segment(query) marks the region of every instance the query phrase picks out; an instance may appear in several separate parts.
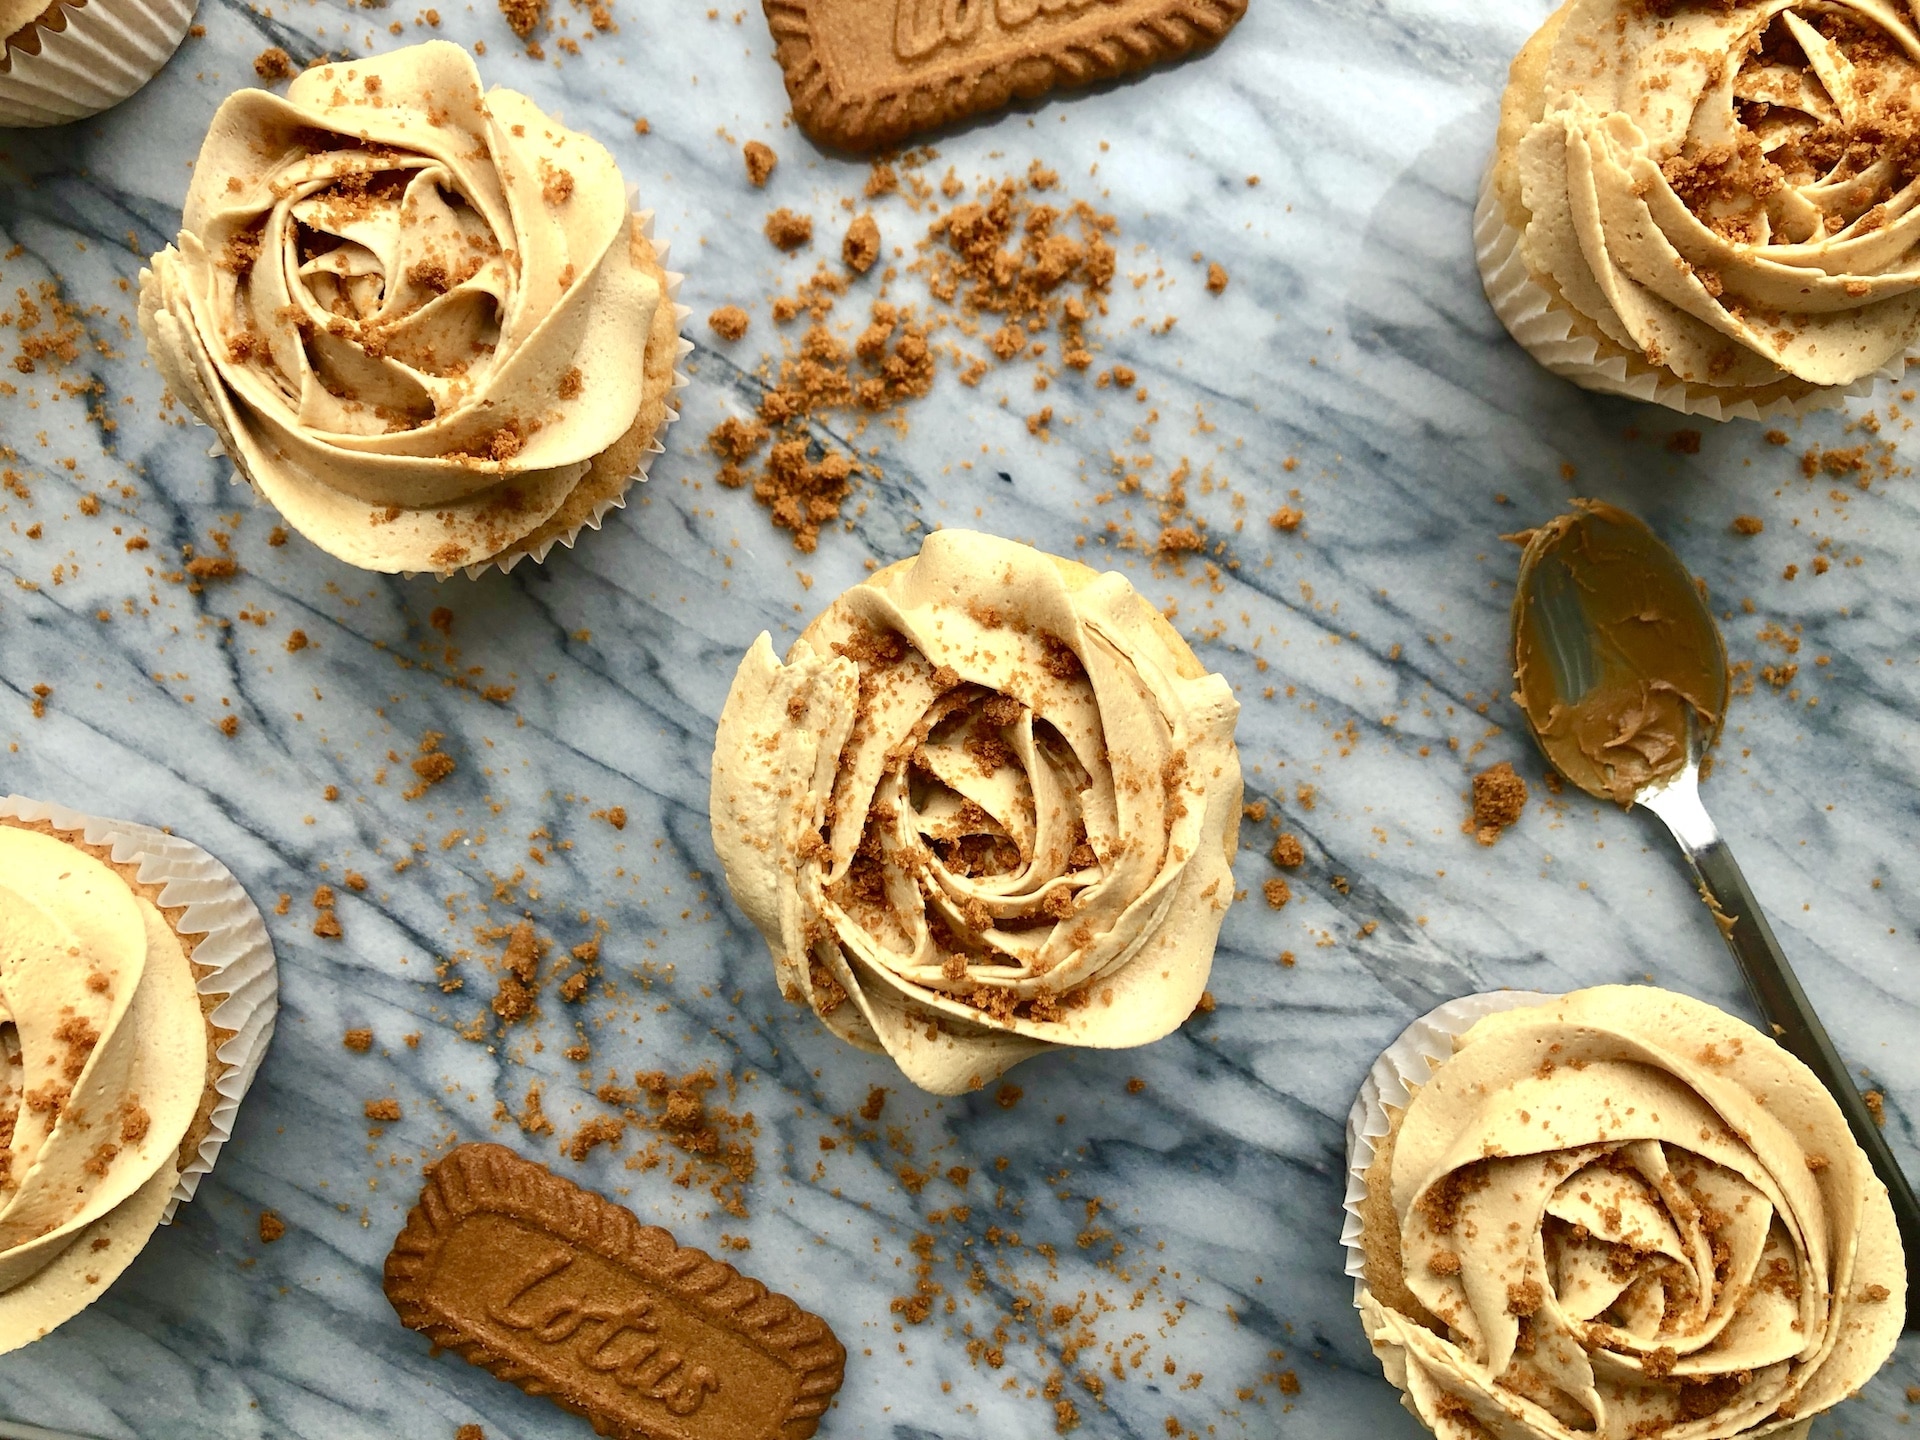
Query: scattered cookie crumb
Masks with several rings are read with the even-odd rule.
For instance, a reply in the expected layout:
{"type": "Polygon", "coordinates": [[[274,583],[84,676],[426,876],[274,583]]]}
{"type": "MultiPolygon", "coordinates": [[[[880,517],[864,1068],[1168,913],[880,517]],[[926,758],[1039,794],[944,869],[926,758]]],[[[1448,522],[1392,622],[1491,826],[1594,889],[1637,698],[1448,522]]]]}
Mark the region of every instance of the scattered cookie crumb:
{"type": "Polygon", "coordinates": [[[344,1033],[342,1043],[344,1048],[354,1052],[364,1054],[370,1050],[373,1042],[373,1031],[369,1028],[349,1029],[344,1033]]]}
{"type": "Polygon", "coordinates": [[[735,305],[724,305],[714,310],[709,317],[709,327],[725,341],[738,341],[748,332],[751,318],[744,309],[735,305]]]}
{"type": "Polygon", "coordinates": [[[1732,529],[1736,534],[1749,537],[1761,534],[1765,529],[1764,521],[1761,517],[1743,514],[1735,516],[1732,522],[1732,529]]]}
{"type": "Polygon", "coordinates": [[[1514,770],[1510,762],[1503,761],[1472,777],[1473,811],[1470,821],[1463,828],[1471,831],[1481,846],[1492,846],[1503,831],[1521,819],[1528,797],[1527,784],[1514,770]]]}
{"type": "Polygon", "coordinates": [[[455,1433],[455,1440],[485,1440],[485,1434],[483,1428],[479,1425],[474,1423],[462,1424],[455,1433]]]}
{"type": "Polygon", "coordinates": [[[749,181],[756,188],[764,188],[770,176],[778,164],[777,154],[772,148],[759,141],[748,141],[743,148],[743,156],[749,181]]]}
{"type": "Polygon", "coordinates": [[[265,49],[256,56],[253,62],[254,71],[262,82],[271,84],[289,78],[294,72],[294,65],[288,52],[281,47],[273,46],[265,49]]]}
{"type": "Polygon", "coordinates": [[[842,257],[845,263],[857,273],[866,274],[879,258],[881,247],[881,236],[876,222],[870,212],[863,212],[851,222],[843,242],[842,257]]]}
{"type": "Polygon", "coordinates": [[[261,1211],[259,1218],[258,1227],[259,1237],[262,1243],[271,1244],[282,1238],[286,1232],[286,1226],[283,1220],[271,1209],[261,1211]]]}
{"type": "Polygon", "coordinates": [[[1871,1089],[1864,1092],[1862,1097],[1877,1128],[1884,1128],[1886,1123],[1885,1110],[1885,1098],[1883,1092],[1871,1089]]]}
{"type": "Polygon", "coordinates": [[[1296,531],[1304,519],[1304,510],[1291,505],[1282,505],[1270,516],[1269,523],[1273,528],[1286,532],[1296,531]]]}
{"type": "Polygon", "coordinates": [[[1275,841],[1269,857],[1275,865],[1287,869],[1296,868],[1304,862],[1305,856],[1304,847],[1298,837],[1291,833],[1282,833],[1275,841]]]}
{"type": "Polygon", "coordinates": [[[812,239],[813,223],[810,216],[798,214],[783,206],[768,215],[764,231],[772,244],[783,251],[792,251],[810,244],[812,239]]]}
{"type": "Polygon", "coordinates": [[[1286,880],[1276,877],[1266,881],[1263,890],[1266,902],[1270,909],[1279,910],[1285,907],[1291,899],[1291,890],[1286,880]]]}
{"type": "Polygon", "coordinates": [[[1229,282],[1229,277],[1225,268],[1217,263],[1209,263],[1207,275],[1206,288],[1210,293],[1219,294],[1225,291],[1229,282]]]}
{"type": "Polygon", "coordinates": [[[525,41],[546,16],[546,0],[499,0],[500,11],[515,35],[525,41]]]}
{"type": "Polygon", "coordinates": [[[401,1120],[402,1116],[401,1108],[397,1099],[389,1097],[365,1101],[363,1110],[366,1119],[390,1122],[401,1120]]]}

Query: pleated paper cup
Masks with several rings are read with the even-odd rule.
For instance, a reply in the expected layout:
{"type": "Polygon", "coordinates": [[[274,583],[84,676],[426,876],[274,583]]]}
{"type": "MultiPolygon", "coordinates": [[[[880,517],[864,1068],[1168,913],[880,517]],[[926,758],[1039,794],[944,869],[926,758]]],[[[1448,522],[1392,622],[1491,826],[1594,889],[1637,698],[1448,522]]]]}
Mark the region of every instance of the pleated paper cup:
{"type": "Polygon", "coordinates": [[[1575,315],[1532,276],[1521,252],[1521,233],[1509,223],[1494,188],[1494,167],[1488,166],[1473,215],[1476,258],[1486,296],[1508,332],[1539,364],[1585,389],[1642,400],[1685,414],[1720,421],[1737,418],[1771,421],[1842,406],[1847,398],[1866,396],[1882,381],[1900,382],[1905,373],[1906,356],[1898,354],[1877,371],[1844,387],[1824,387],[1798,398],[1773,398],[1763,402],[1680,380],[1671,373],[1576,330],[1575,315]]]}
{"type": "Polygon", "coordinates": [[[16,795],[0,799],[0,818],[47,825],[61,840],[81,842],[131,874],[140,885],[159,888],[154,902],[184,941],[191,942],[198,994],[215,1002],[207,1013],[213,1057],[211,1110],[192,1127],[203,1132],[164,1198],[154,1197],[163,1224],[170,1222],[179,1204],[191,1200],[231,1135],[237,1111],[267,1051],[277,1016],[277,975],[273,949],[261,913],[232,873],[210,854],[185,839],[137,823],[105,819],[16,795]]]}
{"type": "Polygon", "coordinates": [[[0,73],[0,127],[42,127],[67,123],[96,114],[122,102],[147,83],[166,63],[183,40],[195,13],[196,0],[86,0],[82,5],[62,5],[50,21],[30,24],[37,53],[13,49],[0,73]]]}

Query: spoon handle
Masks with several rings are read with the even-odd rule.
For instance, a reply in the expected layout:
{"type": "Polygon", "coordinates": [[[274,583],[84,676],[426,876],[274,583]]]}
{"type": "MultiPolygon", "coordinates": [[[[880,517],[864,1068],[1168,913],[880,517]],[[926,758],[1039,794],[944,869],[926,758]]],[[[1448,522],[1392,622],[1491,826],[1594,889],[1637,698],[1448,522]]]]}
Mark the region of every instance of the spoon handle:
{"type": "MultiPolygon", "coordinates": [[[[1691,770],[1657,794],[1642,800],[1665,822],[1688,859],[1716,921],[1745,978],[1753,1000],[1782,1047],[1809,1067],[1836,1100],[1853,1134],[1888,1192],[1910,1272],[1920,1260],[1920,1204],[1843,1060],[1805,994],[1731,852],[1700,801],[1691,770]]],[[[1910,1277],[1907,1304],[1907,1329],[1920,1329],[1920,1289],[1910,1277]]]]}

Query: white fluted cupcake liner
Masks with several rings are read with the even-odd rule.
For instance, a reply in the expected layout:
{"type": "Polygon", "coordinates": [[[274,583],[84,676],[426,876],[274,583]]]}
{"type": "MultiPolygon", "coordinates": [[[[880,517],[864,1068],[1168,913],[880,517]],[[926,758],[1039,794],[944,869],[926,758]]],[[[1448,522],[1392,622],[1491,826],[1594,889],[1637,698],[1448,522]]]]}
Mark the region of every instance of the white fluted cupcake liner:
{"type": "Polygon", "coordinates": [[[1575,333],[1574,315],[1531,275],[1521,252],[1521,232],[1508,223],[1494,189],[1492,165],[1483,177],[1474,215],[1475,252],[1484,290],[1493,309],[1515,341],[1546,368],[1584,388],[1645,401],[1682,413],[1720,421],[1737,418],[1769,421],[1842,406],[1847,398],[1869,395],[1881,380],[1898,382],[1905,374],[1906,357],[1898,354],[1876,372],[1844,387],[1828,387],[1798,399],[1775,399],[1762,404],[1750,398],[1722,397],[1689,385],[1668,373],[1613,352],[1602,356],[1600,343],[1590,336],[1575,333]]]}
{"type": "Polygon", "coordinates": [[[1453,1053],[1454,1041],[1487,1015],[1549,1003],[1559,996],[1532,991],[1501,991],[1476,994],[1447,1002],[1411,1023],[1374,1063],[1361,1086],[1347,1121],[1347,1178],[1341,1241],[1347,1250],[1345,1272],[1354,1279],[1356,1308],[1365,1284],[1366,1255],[1362,1243],[1362,1207],[1367,1193],[1366,1174],[1375,1157],[1376,1143],[1392,1130],[1385,1106],[1405,1109],[1415,1088],[1424,1085],[1453,1053]]]}
{"type": "Polygon", "coordinates": [[[200,937],[192,953],[193,963],[210,971],[196,983],[200,995],[223,997],[208,1017],[216,1028],[232,1032],[213,1053],[221,1069],[213,1082],[217,1098],[206,1134],[166,1200],[160,1223],[169,1223],[179,1204],[192,1199],[203,1176],[210,1171],[231,1133],[238,1108],[266,1053],[277,1015],[277,975],[274,954],[262,915],[234,875],[221,862],[193,843],[145,825],[89,815],[11,794],[0,800],[0,817],[46,823],[59,832],[78,833],[87,844],[107,849],[115,864],[135,866],[139,882],[162,887],[158,904],[164,908],[185,907],[177,928],[184,937],[200,937]]]}
{"type": "Polygon", "coordinates": [[[196,0],[89,0],[84,6],[63,8],[63,29],[39,28],[37,55],[14,50],[8,70],[0,74],[0,127],[45,127],[82,119],[117,105],[147,83],[166,63],[183,40],[196,10],[196,0]]]}

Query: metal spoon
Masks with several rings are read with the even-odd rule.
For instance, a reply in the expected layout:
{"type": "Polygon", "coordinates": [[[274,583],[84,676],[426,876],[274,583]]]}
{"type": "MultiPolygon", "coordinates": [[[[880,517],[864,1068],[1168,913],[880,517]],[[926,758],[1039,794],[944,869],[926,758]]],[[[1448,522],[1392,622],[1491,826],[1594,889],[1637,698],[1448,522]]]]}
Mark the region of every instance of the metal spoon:
{"type": "MultiPolygon", "coordinates": [[[[1920,1206],[1846,1066],[1799,984],[1748,884],[1699,797],[1700,761],[1719,736],[1730,688],[1725,649],[1702,592],[1673,552],[1638,518],[1601,502],[1576,499],[1576,511],[1515,539],[1525,543],[1512,611],[1513,659],[1520,703],[1537,744],[1560,773],[1591,795],[1646,807],[1664,822],[1692,866],[1703,897],[1745,978],[1754,1002],[1782,1046],[1809,1067],[1836,1099],[1850,1129],[1887,1189],[1909,1265],[1920,1261],[1920,1206]]],[[[1920,1329],[1920,1285],[1909,1284],[1907,1329],[1920,1329]]]]}

